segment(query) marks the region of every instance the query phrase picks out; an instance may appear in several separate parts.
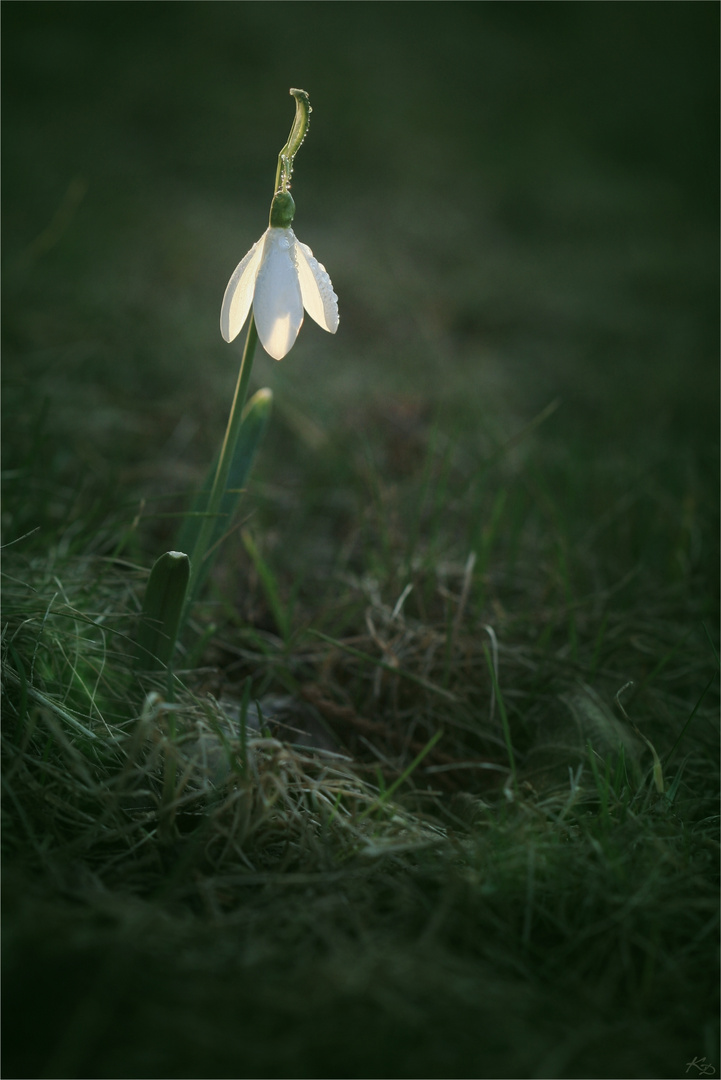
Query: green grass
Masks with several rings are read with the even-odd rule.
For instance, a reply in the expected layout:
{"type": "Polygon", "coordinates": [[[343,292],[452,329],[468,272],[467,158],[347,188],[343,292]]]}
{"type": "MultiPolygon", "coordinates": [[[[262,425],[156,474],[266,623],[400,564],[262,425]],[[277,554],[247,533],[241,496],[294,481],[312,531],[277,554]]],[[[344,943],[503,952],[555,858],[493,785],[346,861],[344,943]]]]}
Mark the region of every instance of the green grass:
{"type": "MultiPolygon", "coordinates": [[[[342,1060],[347,1075],[669,1075],[668,1060],[692,1043],[712,1053],[717,850],[715,656],[699,619],[679,621],[677,589],[654,593],[655,612],[644,605],[639,584],[632,604],[613,607],[604,588],[569,603],[568,568],[534,529],[516,543],[514,585],[491,574],[510,535],[496,511],[499,553],[483,570],[452,556],[455,543],[438,517],[399,579],[404,536],[388,531],[388,561],[362,549],[374,532],[365,521],[324,595],[312,570],[296,593],[290,636],[278,637],[276,607],[294,579],[273,550],[259,569],[257,550],[240,571],[245,607],[237,614],[210,604],[192,629],[199,637],[210,614],[219,628],[203,667],[179,671],[173,706],[163,707],[164,677],[142,681],[131,669],[144,572],[120,557],[80,556],[87,539],[44,560],[8,550],[5,561],[5,825],[8,976],[18,992],[8,1010],[18,1033],[8,1059],[17,1076],[201,1075],[332,1075],[342,1060]],[[240,723],[251,679],[268,733],[240,723]],[[667,761],[661,793],[642,733],[667,761]],[[20,1016],[42,1017],[43,1040],[32,1042],[20,1016]],[[71,988],[58,1010],[54,985],[60,975],[71,988]],[[631,674],[636,680],[619,709],[613,700],[631,674]],[[496,634],[498,675],[486,625],[496,634]],[[362,579],[350,567],[368,558],[362,579]]],[[[426,469],[416,496],[423,507],[434,504],[426,469]]],[[[510,482],[506,507],[519,495],[510,482]]]]}
{"type": "Polygon", "coordinates": [[[717,231],[705,123],[714,118],[716,11],[712,5],[382,5],[368,23],[364,5],[177,5],[171,34],[163,5],[6,5],[5,171],[3,620],[4,1074],[15,1077],[676,1077],[695,1056],[718,1068],[718,702],[717,231]],[[327,265],[340,298],[341,326],[335,339],[307,325],[281,365],[258,356],[251,388],[271,387],[274,411],[238,517],[176,652],[173,683],[134,664],[145,585],[156,557],[171,549],[221,439],[240,356],[217,335],[217,313],[228,273],[263,228],[269,177],[289,122],[287,86],[307,84],[316,111],[294,175],[298,234],[327,265]]]}

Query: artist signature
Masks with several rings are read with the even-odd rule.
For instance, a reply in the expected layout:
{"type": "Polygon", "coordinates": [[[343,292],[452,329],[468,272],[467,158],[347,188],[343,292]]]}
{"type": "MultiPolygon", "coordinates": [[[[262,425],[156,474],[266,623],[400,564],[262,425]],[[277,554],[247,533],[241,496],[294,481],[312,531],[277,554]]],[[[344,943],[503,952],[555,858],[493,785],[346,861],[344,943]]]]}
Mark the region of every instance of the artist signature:
{"type": "Polygon", "coordinates": [[[697,1075],[709,1076],[715,1074],[715,1069],[713,1065],[706,1063],[706,1056],[700,1058],[696,1057],[686,1065],[686,1074],[688,1074],[690,1068],[694,1067],[698,1070],[697,1075]]]}

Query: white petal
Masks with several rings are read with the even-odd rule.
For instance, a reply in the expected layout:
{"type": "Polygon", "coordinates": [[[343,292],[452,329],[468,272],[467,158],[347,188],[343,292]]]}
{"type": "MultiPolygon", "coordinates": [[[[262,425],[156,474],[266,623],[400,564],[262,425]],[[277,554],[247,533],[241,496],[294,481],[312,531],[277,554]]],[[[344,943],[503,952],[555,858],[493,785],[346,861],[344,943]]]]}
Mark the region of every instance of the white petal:
{"type": "Polygon", "coordinates": [[[220,321],[221,335],[229,343],[237,336],[246,320],[253,298],[258,270],[263,255],[266,233],[253,246],[237,266],[227,285],[222,303],[220,321]]]}
{"type": "Polygon", "coordinates": [[[332,333],[336,333],[339,323],[338,298],[333,289],[331,280],[324,266],[316,260],[310,248],[297,240],[296,245],[296,255],[301,292],[304,306],[309,315],[324,329],[332,333]]]}
{"type": "Polygon", "coordinates": [[[295,238],[291,229],[272,227],[267,230],[263,257],[257,274],[253,306],[256,325],[261,342],[266,351],[274,358],[280,360],[287,354],[294,344],[303,320],[303,304],[294,255],[295,238]]]}

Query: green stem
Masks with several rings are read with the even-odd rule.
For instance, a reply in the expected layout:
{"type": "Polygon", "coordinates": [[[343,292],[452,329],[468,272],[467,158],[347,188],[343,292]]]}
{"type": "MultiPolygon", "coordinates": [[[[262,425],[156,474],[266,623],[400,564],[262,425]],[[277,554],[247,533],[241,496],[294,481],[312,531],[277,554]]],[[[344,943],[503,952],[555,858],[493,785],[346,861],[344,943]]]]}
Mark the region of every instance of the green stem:
{"type": "Polygon", "coordinates": [[[243,410],[247,396],[255,349],[258,339],[254,318],[251,314],[247,335],[234,396],[215,475],[204,517],[191,558],[191,570],[186,609],[186,617],[194,599],[202,564],[207,555],[207,548],[213,533],[216,520],[226,487],[231,463],[233,459],[240,430],[243,410]]]}
{"type": "Polygon", "coordinates": [[[296,104],[296,114],[286,143],[279,154],[278,159],[274,190],[274,195],[282,188],[284,192],[288,190],[293,167],[293,160],[304,139],[308,129],[311,109],[308,93],[301,89],[291,88],[289,94],[294,97],[296,104]]]}

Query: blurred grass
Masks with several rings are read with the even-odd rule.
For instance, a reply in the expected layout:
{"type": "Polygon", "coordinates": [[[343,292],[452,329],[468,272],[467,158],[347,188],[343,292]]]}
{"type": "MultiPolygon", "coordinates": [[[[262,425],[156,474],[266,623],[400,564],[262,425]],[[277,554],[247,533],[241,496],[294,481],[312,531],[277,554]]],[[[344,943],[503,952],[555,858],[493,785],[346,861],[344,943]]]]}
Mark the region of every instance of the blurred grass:
{"type": "Polygon", "coordinates": [[[3,401],[6,753],[5,1073],[16,1076],[679,1076],[695,1054],[718,1066],[716,1018],[718,525],[718,8],[714,5],[404,4],[5,4],[3,8],[3,401]],[[289,86],[308,89],[315,112],[294,176],[297,234],[328,267],[340,298],[341,328],[333,340],[307,324],[286,361],[257,358],[254,385],[272,387],[276,410],[242,515],[254,555],[233,535],[184,654],[189,660],[212,620],[218,633],[185,676],[178,747],[161,723],[148,746],[131,735],[144,696],[126,672],[141,584],[155,557],[167,549],[220,441],[241,354],[218,335],[219,301],[232,268],[265,227],[276,157],[292,115],[289,86]],[[342,783],[355,793],[338,822],[337,791],[311,753],[260,749],[251,838],[240,844],[242,799],[232,787],[211,798],[192,755],[219,737],[231,767],[238,747],[208,704],[207,693],[237,703],[250,676],[255,698],[284,702],[285,733],[312,720],[352,763],[342,783]],[[441,728],[445,735],[367,834],[356,819],[441,728]],[[484,648],[490,645],[498,638],[498,684],[518,763],[519,785],[508,802],[508,755],[484,648]],[[614,702],[631,679],[621,704],[664,761],[693,713],[664,778],[673,800],[654,791],[650,755],[614,702]],[[176,769],[178,825],[162,754],[176,769]]]}

